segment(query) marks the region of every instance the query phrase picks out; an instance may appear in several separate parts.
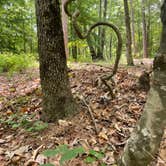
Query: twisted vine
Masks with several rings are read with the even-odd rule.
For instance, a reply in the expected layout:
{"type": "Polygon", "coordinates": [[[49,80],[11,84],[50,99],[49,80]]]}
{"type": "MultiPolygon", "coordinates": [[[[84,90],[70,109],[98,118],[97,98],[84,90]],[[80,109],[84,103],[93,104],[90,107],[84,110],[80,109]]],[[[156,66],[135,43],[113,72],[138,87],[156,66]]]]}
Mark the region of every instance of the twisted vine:
{"type": "MultiPolygon", "coordinates": [[[[80,39],[84,39],[88,38],[91,33],[93,29],[99,26],[106,26],[111,28],[115,33],[117,37],[118,41],[118,45],[116,51],[116,57],[115,62],[112,73],[109,75],[101,77],[102,82],[108,87],[109,87],[109,86],[106,81],[107,80],[109,80],[116,74],[118,67],[121,55],[122,47],[122,39],[121,34],[118,27],[115,25],[111,23],[105,22],[98,22],[94,24],[91,26],[90,27],[86,34],[82,34],[80,28],[79,29],[77,18],[79,17],[80,13],[80,12],[81,11],[77,10],[72,14],[69,12],[68,8],[69,4],[73,1],[76,1],[74,0],[66,0],[66,2],[64,4],[64,10],[67,15],[71,18],[74,29],[76,33],[80,39]]],[[[113,92],[110,93],[113,94],[113,92]]],[[[109,89],[111,89],[110,87],[109,89]]]]}

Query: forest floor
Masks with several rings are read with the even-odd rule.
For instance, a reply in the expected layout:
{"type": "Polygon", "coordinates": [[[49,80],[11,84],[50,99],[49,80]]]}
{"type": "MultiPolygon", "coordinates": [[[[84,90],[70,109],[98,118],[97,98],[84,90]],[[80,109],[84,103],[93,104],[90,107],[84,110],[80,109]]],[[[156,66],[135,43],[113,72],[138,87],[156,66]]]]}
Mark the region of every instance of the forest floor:
{"type": "MultiPolygon", "coordinates": [[[[78,156],[78,157],[65,163],[66,166],[79,166],[90,165],[95,166],[104,164],[107,165],[116,165],[116,160],[122,152],[125,144],[142,113],[147,97],[147,92],[138,88],[137,85],[138,78],[143,70],[148,70],[146,65],[131,67],[129,68],[121,66],[115,78],[116,86],[113,88],[116,95],[115,99],[111,99],[106,88],[103,86],[97,86],[96,81],[99,77],[110,72],[112,68],[93,64],[81,64],[73,63],[69,65],[72,69],[69,74],[72,92],[76,100],[79,107],[78,113],[72,117],[64,120],[60,120],[55,124],[46,124],[39,121],[39,113],[41,110],[41,90],[38,69],[33,69],[29,70],[24,73],[11,76],[4,74],[0,74],[0,158],[0,166],[36,166],[47,162],[52,163],[57,166],[59,165],[60,155],[48,158],[43,155],[42,151],[46,149],[52,149],[59,145],[67,144],[71,148],[81,146],[86,150],[86,154],[78,156]],[[101,152],[104,152],[104,156],[90,164],[85,163],[85,159],[89,154],[90,149],[101,152]],[[93,122],[89,112],[89,107],[95,119],[93,122]]],[[[155,166],[166,166],[166,132],[165,132],[158,156],[153,156],[154,162],[150,165],[155,166]]]]}

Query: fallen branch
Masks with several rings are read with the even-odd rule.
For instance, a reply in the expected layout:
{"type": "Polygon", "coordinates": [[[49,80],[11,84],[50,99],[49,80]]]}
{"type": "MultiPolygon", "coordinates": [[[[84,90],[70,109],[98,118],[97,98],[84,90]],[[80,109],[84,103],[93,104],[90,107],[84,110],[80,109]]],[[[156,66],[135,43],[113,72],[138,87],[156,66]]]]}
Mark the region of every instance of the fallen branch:
{"type": "Polygon", "coordinates": [[[80,98],[88,109],[88,111],[90,115],[92,121],[94,125],[96,134],[98,135],[99,133],[99,129],[98,131],[97,125],[95,121],[94,114],[93,116],[93,111],[92,107],[88,104],[83,96],[80,97],[80,98]]]}

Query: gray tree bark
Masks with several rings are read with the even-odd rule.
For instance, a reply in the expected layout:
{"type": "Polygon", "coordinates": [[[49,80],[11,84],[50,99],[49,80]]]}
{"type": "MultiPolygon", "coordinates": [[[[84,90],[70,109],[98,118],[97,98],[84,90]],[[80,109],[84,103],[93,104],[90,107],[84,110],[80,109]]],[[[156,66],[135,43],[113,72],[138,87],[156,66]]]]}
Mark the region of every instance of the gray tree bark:
{"type": "Polygon", "coordinates": [[[148,166],[155,156],[158,151],[159,146],[162,139],[163,133],[166,126],[166,0],[164,0],[161,10],[161,18],[163,26],[163,27],[160,46],[159,52],[155,58],[154,63],[154,72],[152,80],[152,84],[145,107],[144,112],[136,128],[131,135],[125,147],[124,152],[120,160],[118,165],[121,166],[148,166]]]}
{"type": "Polygon", "coordinates": [[[43,108],[41,116],[41,120],[49,122],[54,122],[60,119],[72,114],[76,109],[71,92],[68,79],[67,70],[65,50],[63,35],[62,25],[60,11],[60,7],[59,0],[36,0],[36,12],[37,20],[38,40],[39,54],[40,70],[40,74],[41,84],[43,95],[43,108]]]}

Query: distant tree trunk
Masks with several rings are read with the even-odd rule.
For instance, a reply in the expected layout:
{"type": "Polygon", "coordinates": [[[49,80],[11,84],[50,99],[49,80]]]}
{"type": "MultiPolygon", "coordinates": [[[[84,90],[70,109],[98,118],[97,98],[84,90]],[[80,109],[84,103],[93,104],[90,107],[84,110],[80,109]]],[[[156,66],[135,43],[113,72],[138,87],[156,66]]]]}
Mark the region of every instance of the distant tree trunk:
{"type": "MultiPolygon", "coordinates": [[[[101,51],[103,54],[104,57],[104,47],[106,38],[105,33],[105,27],[102,27],[101,34],[101,51]]],[[[107,7],[108,3],[107,0],[104,0],[103,13],[103,21],[105,22],[106,21],[107,13],[107,7]]]]}
{"type": "Polygon", "coordinates": [[[66,59],[63,35],[62,25],[60,11],[60,7],[59,0],[36,0],[36,9],[37,23],[38,37],[39,51],[40,73],[41,84],[43,95],[43,108],[41,116],[41,120],[48,122],[54,122],[64,117],[72,114],[76,109],[71,92],[69,84],[68,76],[67,71],[66,59]]]}
{"type": "Polygon", "coordinates": [[[127,64],[130,66],[134,65],[132,55],[132,51],[131,44],[132,46],[131,33],[130,20],[129,9],[128,4],[128,0],[124,0],[124,5],[125,17],[126,33],[126,50],[127,64]]]}
{"type": "MultiPolygon", "coordinates": [[[[98,31],[98,40],[97,53],[97,59],[99,60],[103,60],[103,55],[101,45],[101,26],[99,26],[98,31]]],[[[101,22],[102,14],[102,0],[100,0],[99,9],[99,19],[101,22]]]]}
{"type": "Polygon", "coordinates": [[[66,0],[61,0],[62,2],[62,22],[63,30],[64,38],[65,48],[66,56],[68,57],[69,56],[68,43],[68,27],[67,16],[64,10],[64,7],[63,7],[66,0]]]}
{"type": "Polygon", "coordinates": [[[137,49],[135,37],[135,26],[134,13],[134,9],[133,0],[130,0],[130,5],[131,13],[130,11],[131,15],[131,31],[132,37],[133,51],[134,55],[138,54],[137,53],[137,49]]]}
{"type": "Polygon", "coordinates": [[[93,61],[95,61],[97,58],[96,52],[93,46],[92,45],[91,38],[89,36],[87,39],[87,43],[90,51],[90,55],[91,55],[93,61]]]}
{"type": "Polygon", "coordinates": [[[151,5],[150,0],[148,2],[148,15],[147,28],[147,39],[148,53],[148,57],[151,53],[151,43],[150,38],[151,24],[151,8],[150,10],[151,5]]]}
{"type": "Polygon", "coordinates": [[[74,60],[77,61],[77,46],[75,40],[76,42],[76,35],[71,21],[70,24],[70,31],[72,38],[71,39],[72,43],[71,50],[71,54],[74,60]]]}
{"type": "Polygon", "coordinates": [[[142,26],[143,40],[143,58],[148,58],[148,48],[147,33],[147,25],[146,21],[145,8],[145,4],[146,0],[142,0],[142,26]]]}
{"type": "Polygon", "coordinates": [[[163,7],[162,5],[161,12],[161,18],[163,26],[162,34],[159,52],[154,61],[154,72],[152,80],[152,84],[145,107],[144,111],[139,123],[136,128],[132,133],[125,147],[124,152],[119,163],[119,166],[148,166],[153,159],[157,152],[160,145],[166,124],[166,68],[166,0],[164,0],[163,7]]]}
{"type": "Polygon", "coordinates": [[[109,49],[110,59],[112,58],[112,40],[113,42],[112,38],[113,40],[112,35],[111,33],[109,46],[110,51],[109,49]]]}
{"type": "Polygon", "coordinates": [[[26,40],[25,27],[25,20],[23,20],[23,45],[24,53],[26,53],[27,52],[26,47],[26,40]]]}
{"type": "Polygon", "coordinates": [[[75,45],[73,46],[72,47],[72,56],[76,63],[77,60],[77,56],[78,54],[77,50],[77,46],[75,45]]]}

